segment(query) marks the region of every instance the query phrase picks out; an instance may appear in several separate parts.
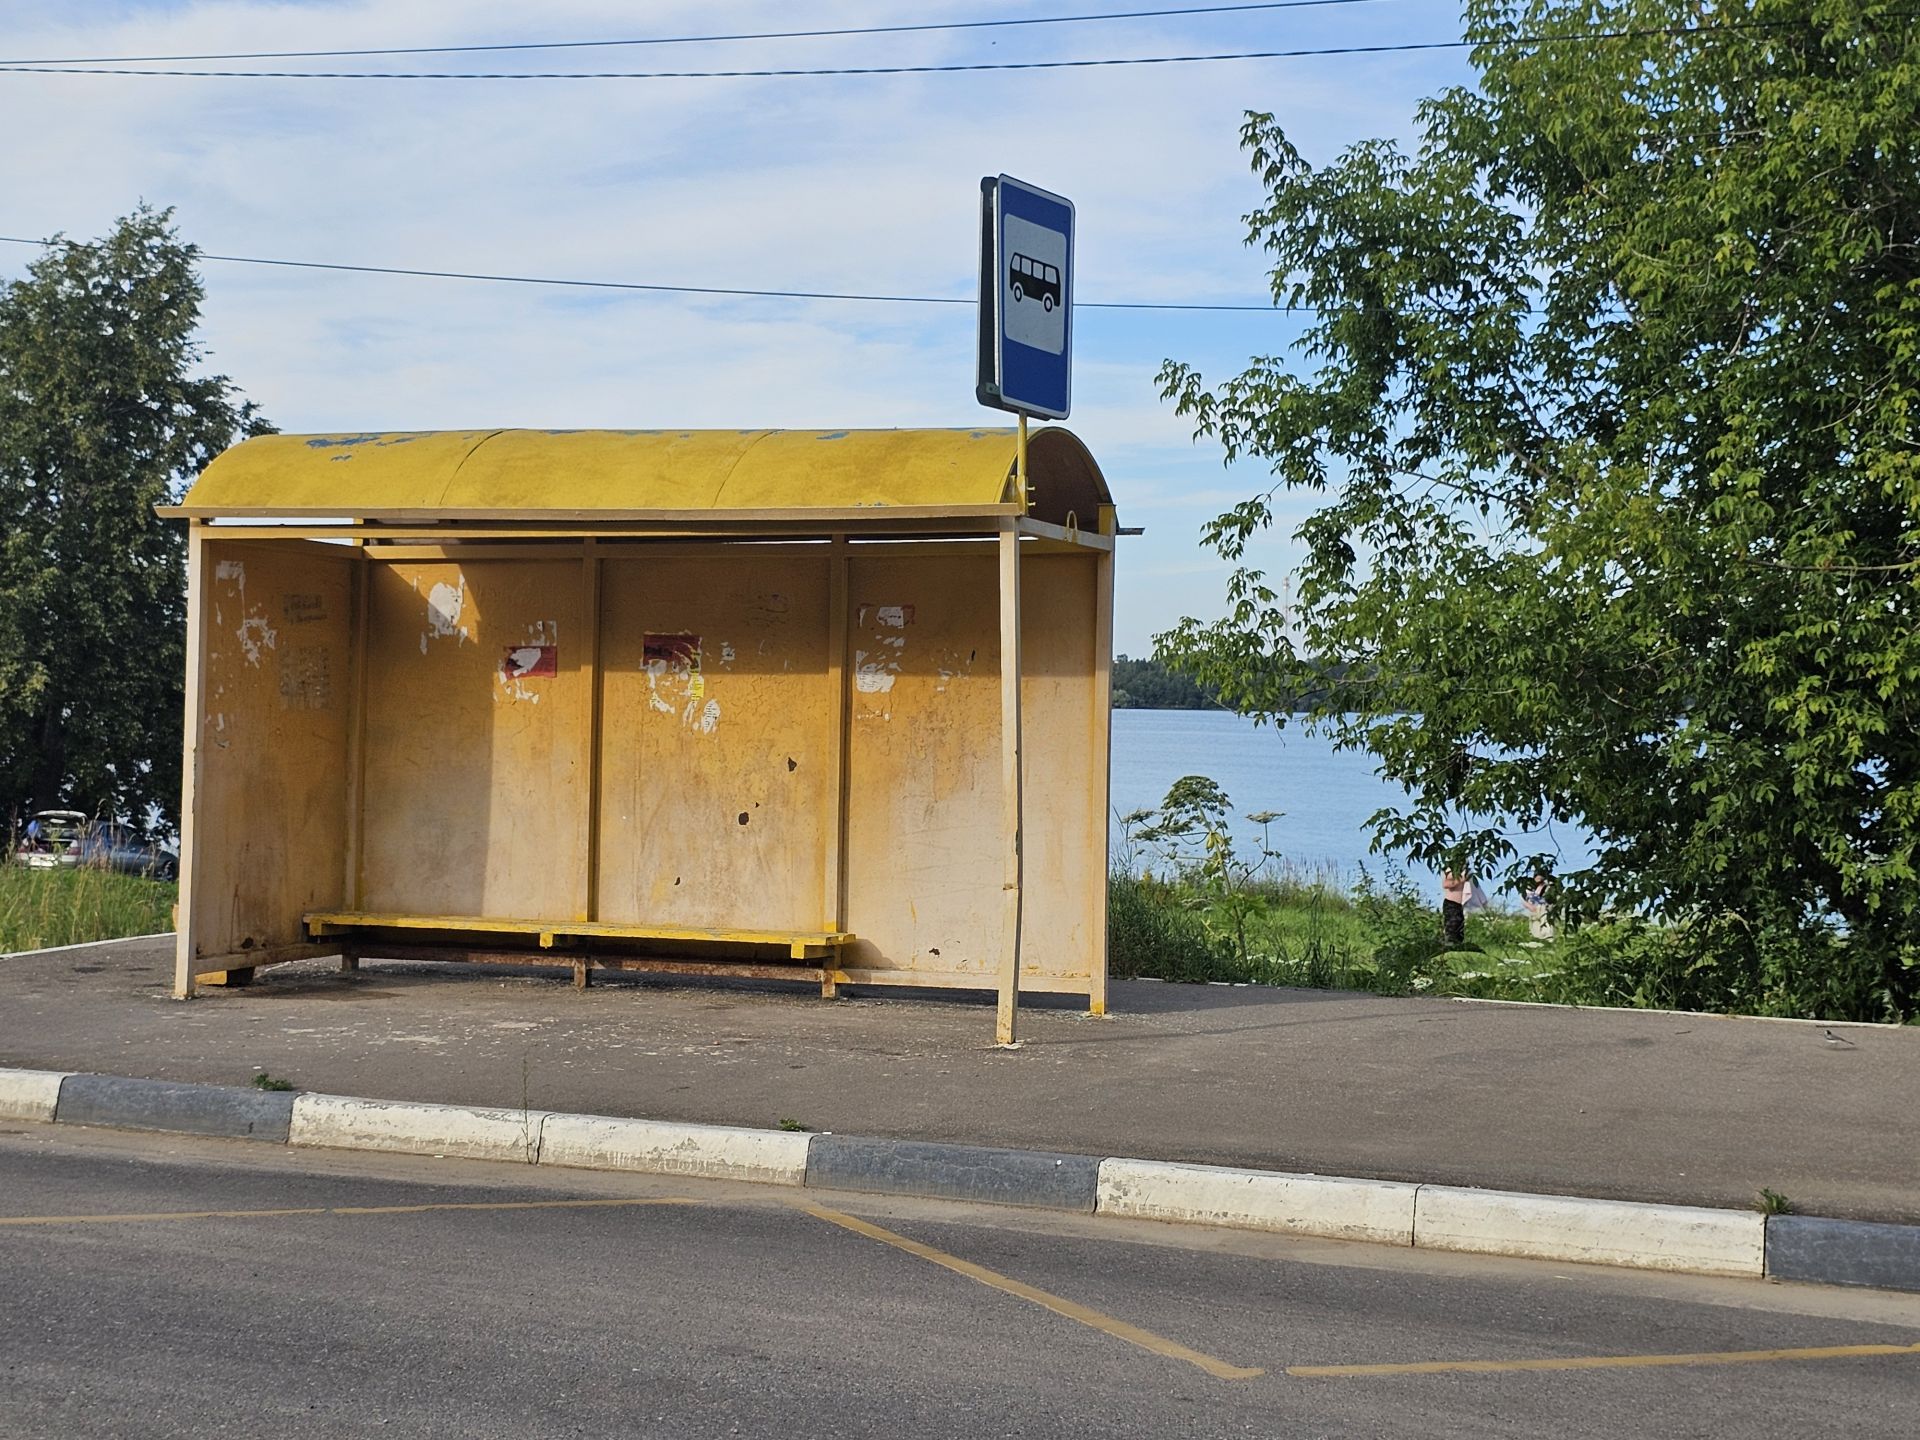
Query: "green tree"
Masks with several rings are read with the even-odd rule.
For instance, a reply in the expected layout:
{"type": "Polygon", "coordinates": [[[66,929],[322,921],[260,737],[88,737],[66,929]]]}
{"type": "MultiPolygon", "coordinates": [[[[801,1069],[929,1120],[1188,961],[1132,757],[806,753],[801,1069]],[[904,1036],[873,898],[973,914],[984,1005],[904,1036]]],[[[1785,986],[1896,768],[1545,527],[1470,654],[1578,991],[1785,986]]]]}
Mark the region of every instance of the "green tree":
{"type": "Polygon", "coordinates": [[[238,435],[267,429],[224,376],[199,374],[204,351],[194,337],[203,291],[194,270],[195,249],[179,241],[168,212],[142,207],[95,244],[53,243],[22,279],[0,288],[0,813],[63,805],[144,825],[155,806],[170,824],[178,807],[183,675],[184,529],[153,514],[238,435]]]}
{"type": "Polygon", "coordinates": [[[1115,657],[1112,666],[1113,708],[1168,709],[1196,710],[1220,708],[1211,695],[1187,675],[1172,671],[1155,659],[1132,659],[1123,653],[1115,657]]]}
{"type": "Polygon", "coordinates": [[[1599,838],[1596,863],[1558,885],[1574,910],[1640,906],[1687,921],[1703,963],[1739,970],[1751,989],[1791,985],[1796,961],[1843,935],[1884,1011],[1912,1011],[1920,985],[1920,338],[1920,36],[1911,4],[1871,0],[1467,0],[1466,23],[1479,82],[1423,102],[1412,152],[1376,140],[1310,165],[1269,115],[1249,115],[1242,137],[1267,196],[1249,219],[1250,240],[1270,253],[1275,300],[1314,307],[1298,368],[1272,357],[1217,385],[1169,361],[1164,393],[1230,456],[1268,462],[1276,482],[1209,526],[1207,542],[1239,565],[1224,618],[1181,623],[1162,650],[1235,707],[1280,716],[1308,654],[1350,662],[1317,697],[1313,716],[1347,746],[1370,748],[1409,799],[1375,818],[1380,848],[1522,884],[1547,862],[1503,842],[1502,827],[1586,822],[1599,838]],[[1247,554],[1283,488],[1316,493],[1291,612],[1247,554]]]}

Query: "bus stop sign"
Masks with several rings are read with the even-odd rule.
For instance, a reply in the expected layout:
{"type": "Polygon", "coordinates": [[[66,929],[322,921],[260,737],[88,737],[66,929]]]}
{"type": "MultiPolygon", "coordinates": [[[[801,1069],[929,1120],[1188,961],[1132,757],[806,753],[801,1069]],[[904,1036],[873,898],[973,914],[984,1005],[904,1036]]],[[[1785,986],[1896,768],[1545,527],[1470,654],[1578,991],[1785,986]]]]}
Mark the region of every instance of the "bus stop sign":
{"type": "Polygon", "coordinates": [[[1070,408],[1074,208],[1066,199],[1003,175],[982,179],[982,228],[977,397],[983,405],[1028,415],[1056,419],[1067,418],[1070,408]]]}

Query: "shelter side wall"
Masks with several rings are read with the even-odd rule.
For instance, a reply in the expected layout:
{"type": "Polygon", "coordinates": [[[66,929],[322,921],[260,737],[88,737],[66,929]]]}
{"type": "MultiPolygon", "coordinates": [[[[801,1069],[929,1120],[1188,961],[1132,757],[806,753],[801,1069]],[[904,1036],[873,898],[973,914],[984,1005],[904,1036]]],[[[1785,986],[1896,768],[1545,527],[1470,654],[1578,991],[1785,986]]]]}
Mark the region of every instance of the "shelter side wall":
{"type": "Polygon", "coordinates": [[[1055,554],[1021,557],[1023,780],[1023,973],[1086,978],[1102,965],[1092,924],[1096,904],[1105,905],[1107,756],[1099,720],[1095,665],[1098,564],[1095,557],[1055,554]]]}
{"type": "Polygon", "coordinates": [[[194,825],[189,915],[183,917],[195,961],[302,943],[304,912],[342,903],[347,819],[347,740],[350,706],[352,553],[304,543],[208,541],[202,608],[205,662],[195,740],[194,825]]]}
{"type": "MultiPolygon", "coordinates": [[[[980,986],[993,986],[1007,936],[1002,823],[997,566],[993,551],[969,547],[971,553],[855,554],[851,566],[849,627],[853,689],[848,764],[848,927],[858,938],[846,957],[850,967],[978,976],[980,986]]],[[[1105,814],[1105,756],[1093,754],[1095,565],[1088,557],[1022,554],[1025,841],[1023,975],[1065,979],[1088,978],[1095,963],[1090,913],[1105,867],[1093,853],[1094,813],[1105,814]]]]}
{"type": "Polygon", "coordinates": [[[834,928],[834,916],[821,914],[828,850],[836,834],[838,797],[832,761],[839,731],[839,698],[828,670],[829,553],[820,545],[811,554],[773,553],[750,546],[725,557],[655,555],[603,562],[601,635],[602,719],[598,919],[639,924],[805,930],[834,928]]]}
{"type": "Polygon", "coordinates": [[[574,559],[370,562],[363,838],[363,908],[369,911],[521,918],[586,919],[589,694],[593,674],[582,622],[583,561],[574,559]]]}

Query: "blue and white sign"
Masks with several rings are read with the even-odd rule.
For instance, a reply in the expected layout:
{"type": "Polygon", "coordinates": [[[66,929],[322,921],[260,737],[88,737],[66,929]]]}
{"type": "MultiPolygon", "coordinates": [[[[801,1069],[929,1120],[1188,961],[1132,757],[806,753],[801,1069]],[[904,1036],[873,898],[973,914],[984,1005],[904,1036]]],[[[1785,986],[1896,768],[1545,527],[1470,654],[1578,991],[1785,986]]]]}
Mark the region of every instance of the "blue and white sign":
{"type": "Polygon", "coordinates": [[[1066,418],[1070,411],[1074,207],[1065,199],[1003,175],[983,179],[979,366],[976,394],[983,405],[1053,419],[1066,418]]]}

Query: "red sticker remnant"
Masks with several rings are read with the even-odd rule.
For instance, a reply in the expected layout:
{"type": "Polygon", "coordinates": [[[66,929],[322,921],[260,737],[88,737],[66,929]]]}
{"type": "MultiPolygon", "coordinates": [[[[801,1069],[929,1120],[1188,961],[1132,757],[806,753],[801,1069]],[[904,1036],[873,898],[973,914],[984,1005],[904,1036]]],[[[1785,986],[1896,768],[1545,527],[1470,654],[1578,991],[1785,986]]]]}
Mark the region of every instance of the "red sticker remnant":
{"type": "Polygon", "coordinates": [[[506,648],[501,674],[508,679],[535,677],[552,677],[557,675],[557,645],[525,645],[506,648]]]}
{"type": "Polygon", "coordinates": [[[698,634],[684,633],[650,633],[643,635],[643,667],[649,669],[658,664],[664,672],[698,672],[701,668],[701,638],[698,634]]]}

